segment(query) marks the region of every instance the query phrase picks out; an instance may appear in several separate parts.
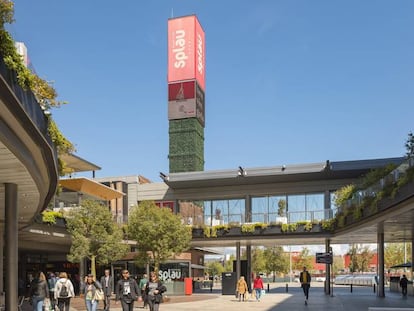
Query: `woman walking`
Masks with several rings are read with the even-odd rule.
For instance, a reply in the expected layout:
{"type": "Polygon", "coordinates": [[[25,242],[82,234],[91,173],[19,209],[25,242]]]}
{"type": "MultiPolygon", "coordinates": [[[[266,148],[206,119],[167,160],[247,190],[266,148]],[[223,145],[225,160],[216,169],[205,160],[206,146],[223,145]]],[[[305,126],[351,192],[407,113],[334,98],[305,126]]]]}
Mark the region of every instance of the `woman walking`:
{"type": "Polygon", "coordinates": [[[260,301],[262,291],[264,288],[263,282],[260,276],[261,275],[257,275],[254,281],[254,283],[253,287],[255,291],[256,297],[256,301],[260,301]]]}
{"type": "Polygon", "coordinates": [[[97,281],[95,279],[93,275],[92,274],[88,274],[85,278],[85,282],[81,282],[81,290],[80,290],[84,295],[87,311],[96,311],[99,301],[95,299],[95,295],[97,290],[101,290],[102,288],[101,284],[97,281]]]}
{"type": "Polygon", "coordinates": [[[72,297],[75,297],[74,288],[73,284],[69,278],[66,272],[62,272],[59,274],[59,278],[57,282],[56,282],[54,294],[55,294],[55,299],[57,299],[57,302],[59,311],[69,311],[70,309],[70,302],[72,297]]]}
{"type": "Polygon", "coordinates": [[[246,282],[244,276],[240,276],[240,278],[237,283],[237,287],[236,289],[238,296],[239,301],[245,301],[245,296],[248,291],[247,283],[246,282]]]}
{"type": "Polygon", "coordinates": [[[151,272],[149,280],[146,286],[146,290],[145,290],[150,311],[159,311],[159,306],[162,301],[163,301],[162,294],[167,290],[166,288],[161,282],[158,278],[155,272],[151,272]]]}
{"type": "Polygon", "coordinates": [[[30,294],[33,311],[42,311],[43,309],[44,302],[45,298],[49,298],[49,290],[45,275],[43,272],[38,272],[36,276],[31,283],[31,285],[30,290],[31,290],[30,294]]]}

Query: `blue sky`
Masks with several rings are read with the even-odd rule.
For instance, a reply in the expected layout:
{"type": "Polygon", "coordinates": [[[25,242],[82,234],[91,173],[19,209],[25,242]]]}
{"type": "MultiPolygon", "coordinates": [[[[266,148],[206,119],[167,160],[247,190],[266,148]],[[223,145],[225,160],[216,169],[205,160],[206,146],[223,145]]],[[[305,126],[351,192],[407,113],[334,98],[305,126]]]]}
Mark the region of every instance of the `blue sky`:
{"type": "Polygon", "coordinates": [[[39,76],[54,83],[60,99],[70,103],[51,112],[61,130],[76,146],[78,155],[102,167],[96,177],[140,174],[154,181],[160,181],[159,172],[168,172],[167,66],[167,21],[169,17],[196,14],[206,33],[206,95],[205,170],[282,165],[402,156],[405,152],[404,144],[408,133],[414,129],[414,0],[350,0],[346,1],[326,0],[267,0],[253,1],[241,0],[211,1],[182,0],[158,1],[97,1],[15,0],[15,23],[7,27],[15,40],[25,42],[32,62],[39,76]]]}

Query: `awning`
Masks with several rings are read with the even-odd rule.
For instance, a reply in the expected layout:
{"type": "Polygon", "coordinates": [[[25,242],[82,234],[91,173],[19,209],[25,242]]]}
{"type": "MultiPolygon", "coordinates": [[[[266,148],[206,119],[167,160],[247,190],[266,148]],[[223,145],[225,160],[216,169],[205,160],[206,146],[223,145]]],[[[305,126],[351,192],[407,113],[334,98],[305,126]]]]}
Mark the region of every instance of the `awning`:
{"type": "Polygon", "coordinates": [[[60,155],[61,160],[65,163],[64,173],[69,174],[73,172],[79,172],[92,171],[101,170],[101,167],[98,166],[77,156],[73,154],[64,154],[60,155]]]}
{"type": "Polygon", "coordinates": [[[87,178],[81,177],[83,178],[61,179],[59,182],[60,186],[67,189],[78,192],[84,193],[95,197],[101,199],[109,201],[114,199],[121,198],[125,195],[124,193],[111,188],[100,183],[94,181],[87,178]]]}
{"type": "Polygon", "coordinates": [[[412,266],[411,262],[407,262],[405,263],[404,263],[392,266],[389,268],[411,268],[412,266]]]}

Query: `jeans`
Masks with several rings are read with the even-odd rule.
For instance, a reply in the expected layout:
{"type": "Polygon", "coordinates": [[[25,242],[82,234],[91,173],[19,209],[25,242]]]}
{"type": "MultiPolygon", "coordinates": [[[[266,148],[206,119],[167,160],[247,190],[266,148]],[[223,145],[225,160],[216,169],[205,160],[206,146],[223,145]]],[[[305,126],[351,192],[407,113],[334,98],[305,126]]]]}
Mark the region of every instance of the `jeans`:
{"type": "Polygon", "coordinates": [[[32,301],[32,305],[33,311],[41,311],[43,310],[44,298],[45,297],[33,296],[32,301]]]}
{"type": "Polygon", "coordinates": [[[121,300],[122,310],[125,311],[133,311],[134,306],[134,302],[133,300],[129,303],[125,302],[122,298],[121,300]]]}
{"type": "Polygon", "coordinates": [[[307,300],[309,295],[309,291],[310,285],[308,284],[304,284],[306,283],[302,284],[303,291],[306,298],[307,300]]]}
{"type": "Polygon", "coordinates": [[[58,298],[58,307],[59,311],[69,311],[70,309],[70,297],[66,298],[58,298]]]}
{"type": "Polygon", "coordinates": [[[255,288],[256,300],[260,300],[262,289],[260,288],[255,288]]]}
{"type": "Polygon", "coordinates": [[[159,311],[159,307],[160,303],[158,302],[153,301],[155,300],[148,299],[149,310],[152,311],[159,311]]]}
{"type": "Polygon", "coordinates": [[[97,310],[98,302],[97,300],[86,300],[86,305],[87,311],[95,311],[97,310]]]}

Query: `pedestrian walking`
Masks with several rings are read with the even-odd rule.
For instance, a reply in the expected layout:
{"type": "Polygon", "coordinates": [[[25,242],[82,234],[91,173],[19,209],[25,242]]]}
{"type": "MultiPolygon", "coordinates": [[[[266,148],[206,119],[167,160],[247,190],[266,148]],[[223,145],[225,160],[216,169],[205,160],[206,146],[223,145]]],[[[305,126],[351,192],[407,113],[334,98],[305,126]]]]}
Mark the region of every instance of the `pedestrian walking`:
{"type": "Polygon", "coordinates": [[[124,311],[133,311],[134,303],[138,298],[140,294],[139,290],[138,285],[134,279],[130,277],[128,270],[122,270],[122,278],[117,282],[115,290],[116,298],[115,304],[118,304],[118,301],[121,301],[122,309],[124,311]]]}
{"type": "Polygon", "coordinates": [[[55,288],[54,295],[55,293],[55,299],[57,299],[57,303],[59,311],[68,311],[70,310],[70,306],[71,298],[75,297],[74,288],[73,284],[69,278],[66,272],[60,272],[59,277],[59,278],[56,283],[55,288]]]}
{"type": "Polygon", "coordinates": [[[31,283],[30,290],[30,300],[32,305],[33,311],[42,311],[44,305],[45,299],[49,298],[49,290],[46,278],[44,273],[42,272],[38,272],[35,277],[31,283]]]}
{"type": "Polygon", "coordinates": [[[402,290],[402,296],[405,297],[407,296],[407,292],[408,280],[405,274],[403,274],[402,278],[401,278],[399,283],[402,290]]]}
{"type": "Polygon", "coordinates": [[[260,302],[260,299],[262,294],[262,290],[264,290],[264,286],[263,281],[260,275],[258,273],[255,279],[253,284],[253,288],[255,292],[256,301],[260,302]]]}
{"type": "Polygon", "coordinates": [[[237,294],[239,301],[245,301],[246,295],[246,294],[248,291],[247,283],[246,282],[244,276],[240,276],[239,280],[238,280],[236,288],[237,294]]]}
{"type": "Polygon", "coordinates": [[[80,287],[80,292],[84,295],[85,303],[87,310],[88,311],[96,311],[99,302],[96,298],[95,296],[97,290],[101,290],[102,288],[101,284],[97,281],[95,279],[93,275],[94,274],[88,274],[85,278],[84,282],[81,282],[80,287]]]}
{"type": "Polygon", "coordinates": [[[110,301],[112,293],[113,283],[113,279],[111,275],[110,276],[110,271],[109,269],[105,269],[104,274],[101,278],[100,281],[100,285],[101,283],[104,294],[104,311],[109,311],[110,307],[110,301]]]}
{"type": "Polygon", "coordinates": [[[143,308],[147,308],[148,307],[148,303],[147,296],[145,292],[146,286],[148,282],[148,278],[147,274],[143,274],[143,275],[139,282],[139,286],[141,293],[141,295],[143,303],[143,308]]]}
{"type": "Polygon", "coordinates": [[[309,291],[311,280],[311,276],[307,270],[307,268],[303,266],[303,270],[300,274],[300,280],[301,286],[303,290],[305,297],[305,305],[308,305],[309,291]]]}
{"type": "Polygon", "coordinates": [[[151,272],[149,280],[146,286],[146,295],[148,300],[149,310],[152,311],[159,311],[159,305],[163,302],[163,298],[162,294],[167,290],[166,288],[161,282],[158,278],[155,272],[151,272]]]}

